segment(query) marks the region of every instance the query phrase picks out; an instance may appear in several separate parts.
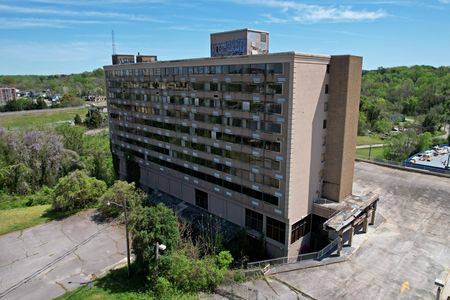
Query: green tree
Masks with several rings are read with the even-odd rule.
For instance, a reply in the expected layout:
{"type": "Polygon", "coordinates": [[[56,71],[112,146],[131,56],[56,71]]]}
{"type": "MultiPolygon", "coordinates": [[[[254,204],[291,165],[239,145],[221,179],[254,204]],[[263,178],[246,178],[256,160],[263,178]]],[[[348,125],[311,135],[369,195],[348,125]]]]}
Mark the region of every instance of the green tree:
{"type": "Polygon", "coordinates": [[[100,207],[103,213],[111,217],[117,217],[122,213],[123,209],[114,205],[108,205],[108,202],[114,202],[122,205],[126,204],[129,211],[139,211],[142,207],[142,203],[146,196],[144,192],[140,190],[135,187],[134,183],[130,183],[123,181],[116,181],[103,195],[100,199],[100,207]]]}
{"type": "Polygon", "coordinates": [[[365,114],[364,113],[360,111],[359,113],[358,128],[358,135],[366,135],[368,130],[367,118],[365,114]]]}
{"type": "Polygon", "coordinates": [[[84,135],[83,142],[83,151],[81,155],[81,159],[85,167],[88,171],[90,175],[104,181],[109,185],[113,184],[114,180],[116,177],[113,167],[112,155],[111,155],[109,135],[106,133],[101,133],[94,135],[84,135]]]}
{"type": "Polygon", "coordinates": [[[80,106],[84,104],[84,101],[81,99],[71,94],[64,94],[60,99],[60,105],[61,107],[65,107],[80,106]]]}
{"type": "Polygon", "coordinates": [[[89,111],[86,116],[85,121],[84,121],[86,126],[91,129],[98,128],[102,127],[104,124],[104,119],[101,113],[97,111],[89,111]]]}
{"type": "Polygon", "coordinates": [[[417,145],[415,151],[415,152],[419,152],[427,149],[431,147],[432,145],[432,135],[430,132],[427,132],[423,133],[418,136],[417,145]]]}
{"type": "Polygon", "coordinates": [[[77,170],[60,179],[54,189],[54,198],[52,204],[52,209],[56,211],[71,211],[94,206],[106,190],[106,185],[104,182],[88,176],[84,171],[77,170]]]}
{"type": "Polygon", "coordinates": [[[138,271],[148,275],[154,270],[156,258],[156,250],[155,246],[157,242],[168,246],[164,252],[166,254],[170,254],[175,248],[179,242],[180,236],[177,219],[173,211],[162,204],[150,207],[145,207],[137,211],[132,214],[132,234],[133,238],[132,240],[133,250],[137,259],[135,260],[138,271]]]}
{"type": "Polygon", "coordinates": [[[64,125],[59,125],[55,130],[63,139],[64,148],[72,150],[78,153],[79,154],[81,154],[83,150],[83,138],[85,131],[85,129],[79,126],[74,126],[66,124],[62,124],[64,125]]]}
{"type": "Polygon", "coordinates": [[[393,124],[392,123],[391,121],[385,118],[379,118],[381,119],[377,119],[374,124],[374,130],[379,133],[381,133],[388,134],[392,129],[393,124]]]}
{"type": "Polygon", "coordinates": [[[389,160],[398,161],[402,161],[409,157],[417,148],[417,135],[413,132],[408,132],[404,133],[401,133],[390,138],[387,143],[387,146],[384,147],[384,157],[389,160]]]}
{"type": "Polygon", "coordinates": [[[77,125],[81,125],[83,123],[81,118],[79,114],[76,114],[74,118],[74,124],[77,125]]]}

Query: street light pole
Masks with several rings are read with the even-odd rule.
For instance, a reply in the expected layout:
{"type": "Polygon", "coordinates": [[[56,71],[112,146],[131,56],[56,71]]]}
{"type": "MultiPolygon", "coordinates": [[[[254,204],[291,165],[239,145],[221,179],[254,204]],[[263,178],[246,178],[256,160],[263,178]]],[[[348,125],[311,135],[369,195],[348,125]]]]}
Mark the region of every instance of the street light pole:
{"type": "Polygon", "coordinates": [[[124,200],[124,206],[123,204],[124,210],[125,223],[126,239],[127,257],[127,263],[128,277],[131,277],[131,269],[130,254],[129,237],[128,222],[127,209],[126,200],[124,200]]]}
{"type": "Polygon", "coordinates": [[[112,203],[113,204],[124,209],[125,226],[126,236],[127,263],[127,267],[128,277],[131,277],[131,269],[130,252],[129,239],[128,220],[128,215],[126,201],[124,198],[124,202],[123,204],[115,203],[117,202],[108,201],[107,204],[109,207],[112,203]]]}

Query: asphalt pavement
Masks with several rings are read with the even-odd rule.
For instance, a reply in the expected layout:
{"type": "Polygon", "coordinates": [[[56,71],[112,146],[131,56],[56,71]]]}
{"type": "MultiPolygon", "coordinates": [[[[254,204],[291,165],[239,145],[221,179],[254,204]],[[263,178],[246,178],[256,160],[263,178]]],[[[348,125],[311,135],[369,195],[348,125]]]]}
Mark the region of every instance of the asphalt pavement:
{"type": "Polygon", "coordinates": [[[27,229],[0,236],[0,299],[28,299],[33,300],[52,299],[66,292],[77,288],[100,276],[119,263],[123,261],[126,256],[125,245],[125,236],[123,227],[113,223],[99,221],[94,210],[88,210],[60,221],[54,221],[27,229]]]}
{"type": "MultiPolygon", "coordinates": [[[[360,195],[374,190],[380,194],[380,200],[378,204],[376,226],[370,226],[368,234],[355,235],[354,244],[358,249],[344,249],[352,255],[342,262],[272,275],[263,279],[251,281],[238,285],[221,287],[227,293],[225,298],[264,299],[369,299],[373,300],[398,299],[437,299],[434,281],[441,273],[450,271],[450,179],[441,177],[399,170],[361,162],[355,164],[355,174],[353,192],[360,195]]],[[[212,299],[223,299],[223,294],[206,297],[212,299]]]]}

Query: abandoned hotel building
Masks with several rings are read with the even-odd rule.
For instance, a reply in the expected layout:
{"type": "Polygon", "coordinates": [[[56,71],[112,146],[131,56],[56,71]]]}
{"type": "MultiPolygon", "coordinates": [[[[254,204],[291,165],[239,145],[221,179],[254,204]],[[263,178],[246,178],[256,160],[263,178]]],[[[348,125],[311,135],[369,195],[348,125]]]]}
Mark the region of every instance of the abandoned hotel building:
{"type": "Polygon", "coordinates": [[[113,64],[105,67],[110,132],[113,154],[122,179],[133,173],[143,189],[162,191],[243,227],[254,237],[264,233],[267,251],[274,256],[293,256],[317,247],[317,235],[339,240],[338,250],[346,240],[350,242],[354,227],[360,223],[366,229],[368,222],[373,222],[378,196],[374,194],[358,197],[352,196],[352,186],[361,79],[362,58],[348,55],[336,56],[312,55],[294,52],[269,53],[269,33],[257,30],[244,29],[211,34],[211,58],[159,61],[154,56],[113,54],[113,64]]]}

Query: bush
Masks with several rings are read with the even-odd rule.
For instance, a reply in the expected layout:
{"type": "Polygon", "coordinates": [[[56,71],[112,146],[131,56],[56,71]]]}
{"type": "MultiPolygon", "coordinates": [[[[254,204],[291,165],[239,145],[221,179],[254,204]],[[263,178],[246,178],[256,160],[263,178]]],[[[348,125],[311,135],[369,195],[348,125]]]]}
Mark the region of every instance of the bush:
{"type": "Polygon", "coordinates": [[[229,251],[221,251],[217,256],[216,258],[218,267],[222,269],[226,269],[229,267],[233,260],[233,258],[229,251]]]}
{"type": "Polygon", "coordinates": [[[157,242],[166,245],[166,249],[163,254],[170,254],[173,249],[179,244],[180,236],[177,219],[173,211],[162,204],[159,204],[151,207],[146,207],[133,211],[131,216],[133,237],[132,244],[136,258],[135,263],[136,263],[137,271],[149,275],[155,270],[156,255],[155,246],[157,242]]]}
{"type": "Polygon", "coordinates": [[[222,252],[215,256],[206,256],[200,259],[193,259],[188,257],[183,250],[179,250],[168,256],[161,257],[160,270],[160,275],[165,277],[172,285],[176,289],[185,292],[212,291],[215,288],[222,282],[225,277],[225,275],[228,271],[228,267],[232,260],[230,253],[226,251],[222,252]]]}
{"type": "Polygon", "coordinates": [[[94,206],[106,190],[106,185],[104,182],[88,176],[84,171],[77,170],[62,178],[60,178],[54,189],[54,193],[52,205],[52,209],[56,211],[72,211],[94,206]]]}
{"type": "Polygon", "coordinates": [[[83,122],[79,114],[76,114],[74,118],[74,124],[77,125],[82,125],[83,122]]]}

